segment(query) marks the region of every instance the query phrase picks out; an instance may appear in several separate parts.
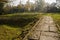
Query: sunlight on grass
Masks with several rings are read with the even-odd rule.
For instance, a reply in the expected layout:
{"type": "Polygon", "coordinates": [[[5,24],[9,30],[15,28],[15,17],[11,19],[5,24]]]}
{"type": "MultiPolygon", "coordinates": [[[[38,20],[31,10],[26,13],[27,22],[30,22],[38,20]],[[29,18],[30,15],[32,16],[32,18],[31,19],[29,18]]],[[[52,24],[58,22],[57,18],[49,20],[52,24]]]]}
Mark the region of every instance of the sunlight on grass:
{"type": "Polygon", "coordinates": [[[0,40],[1,40],[1,38],[4,40],[13,40],[11,39],[18,35],[21,34],[21,29],[19,28],[11,28],[10,26],[4,25],[0,25],[0,40]]]}
{"type": "Polygon", "coordinates": [[[56,23],[60,25],[60,14],[56,13],[57,14],[51,13],[53,14],[47,14],[51,16],[52,16],[55,22],[56,23]]]}
{"type": "Polygon", "coordinates": [[[0,39],[2,38],[3,40],[5,39],[6,40],[15,40],[13,39],[19,40],[23,38],[34,25],[39,19],[42,15],[38,14],[33,14],[35,13],[31,14],[33,13],[29,14],[25,13],[27,14],[23,13],[22,14],[16,13],[18,14],[13,14],[1,15],[0,18],[0,28],[1,32],[0,30],[1,34],[0,39]],[[2,36],[3,36],[4,37],[2,37],[2,36]],[[20,38],[17,38],[18,37],[20,38]]]}
{"type": "Polygon", "coordinates": [[[47,13],[49,14],[45,14],[52,17],[55,23],[59,28],[58,27],[58,32],[60,32],[60,14],[58,13],[47,13]]]}

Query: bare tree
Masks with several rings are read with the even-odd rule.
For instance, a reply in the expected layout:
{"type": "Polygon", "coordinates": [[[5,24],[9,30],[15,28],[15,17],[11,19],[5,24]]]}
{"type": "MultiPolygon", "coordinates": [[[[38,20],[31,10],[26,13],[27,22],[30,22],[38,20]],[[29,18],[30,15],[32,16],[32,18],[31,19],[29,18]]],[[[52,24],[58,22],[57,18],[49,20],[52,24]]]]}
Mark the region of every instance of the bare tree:
{"type": "Polygon", "coordinates": [[[43,11],[43,10],[45,6],[45,1],[43,0],[36,0],[35,5],[36,3],[36,9],[42,11],[43,11]]]}
{"type": "Polygon", "coordinates": [[[57,8],[60,8],[60,0],[56,0],[57,6],[56,4],[57,8]]]}

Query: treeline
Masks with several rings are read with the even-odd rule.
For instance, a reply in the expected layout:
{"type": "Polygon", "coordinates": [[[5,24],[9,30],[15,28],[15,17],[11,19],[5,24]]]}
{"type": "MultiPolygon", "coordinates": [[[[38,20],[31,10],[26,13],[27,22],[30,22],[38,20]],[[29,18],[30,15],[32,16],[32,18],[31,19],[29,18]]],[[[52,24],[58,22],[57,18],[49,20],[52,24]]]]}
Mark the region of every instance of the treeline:
{"type": "Polygon", "coordinates": [[[33,4],[29,7],[28,8],[29,4],[28,6],[26,5],[21,4],[23,5],[13,6],[14,7],[7,6],[3,9],[4,11],[4,13],[15,13],[26,12],[35,12],[37,10],[35,10],[33,5],[35,4],[33,4]]]}
{"type": "Polygon", "coordinates": [[[36,3],[29,2],[29,0],[25,3],[27,4],[23,4],[20,2],[21,3],[16,6],[12,6],[9,4],[6,5],[6,3],[10,3],[10,1],[5,0],[7,1],[2,0],[4,1],[0,1],[0,15],[3,14],[15,13],[28,12],[60,12],[60,6],[58,5],[56,4],[58,3],[53,3],[51,4],[47,3],[46,4],[44,0],[38,0],[34,2],[36,3]]]}
{"type": "MultiPolygon", "coordinates": [[[[42,11],[42,10],[44,6],[44,1],[38,0],[34,2],[36,3],[33,3],[28,0],[25,5],[24,3],[23,5],[20,1],[20,4],[16,6],[11,6],[9,3],[12,1],[2,0],[4,1],[1,0],[0,5],[0,11],[1,9],[0,14],[1,14],[14,13],[27,12],[35,12],[42,11]],[[1,5],[1,3],[2,3],[2,4],[1,5]],[[6,4],[7,4],[7,5],[6,6],[6,4]]],[[[14,1],[15,0],[13,0],[13,1],[14,1]]]]}
{"type": "Polygon", "coordinates": [[[56,4],[58,3],[53,3],[51,4],[46,6],[45,8],[46,12],[51,12],[55,13],[56,12],[60,12],[60,6],[58,5],[56,4]]]}

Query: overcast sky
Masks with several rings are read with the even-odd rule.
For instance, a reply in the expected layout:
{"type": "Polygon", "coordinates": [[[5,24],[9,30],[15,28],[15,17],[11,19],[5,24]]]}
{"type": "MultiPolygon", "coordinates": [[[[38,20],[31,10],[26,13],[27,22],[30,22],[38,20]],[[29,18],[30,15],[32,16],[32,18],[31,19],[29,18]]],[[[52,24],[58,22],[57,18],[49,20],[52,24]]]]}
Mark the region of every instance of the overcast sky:
{"type": "Polygon", "coordinates": [[[46,0],[44,1],[50,4],[54,2],[56,2],[56,0],[46,0]]]}
{"type": "MultiPolygon", "coordinates": [[[[15,4],[14,5],[14,6],[18,5],[20,2],[20,0],[16,0],[12,2],[14,3],[12,4],[11,2],[11,5],[15,4]]],[[[23,4],[27,3],[25,2],[29,0],[21,0],[23,4]]],[[[29,1],[34,3],[34,0],[31,0],[29,1]]]]}
{"type": "MultiPolygon", "coordinates": [[[[51,4],[52,2],[56,2],[56,0],[46,0],[44,1],[51,4]]],[[[19,4],[20,0],[17,0],[13,2],[15,6],[19,4]]],[[[22,0],[22,3],[25,4],[27,0],[22,0]]],[[[30,0],[30,2],[34,2],[34,0],[30,0]]],[[[13,5],[13,4],[12,3],[12,5],[13,5]]]]}

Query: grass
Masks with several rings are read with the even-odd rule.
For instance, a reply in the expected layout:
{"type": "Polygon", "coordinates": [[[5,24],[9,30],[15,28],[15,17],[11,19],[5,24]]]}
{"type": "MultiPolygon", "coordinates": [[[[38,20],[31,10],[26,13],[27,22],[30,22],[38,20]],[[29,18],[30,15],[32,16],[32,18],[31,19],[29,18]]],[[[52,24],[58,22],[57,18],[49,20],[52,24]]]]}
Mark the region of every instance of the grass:
{"type": "Polygon", "coordinates": [[[21,29],[19,28],[11,28],[10,26],[4,25],[0,25],[0,40],[11,40],[16,36],[20,34],[21,34],[21,29]]]}
{"type": "Polygon", "coordinates": [[[4,15],[0,15],[0,40],[15,40],[13,39],[18,40],[22,40],[23,37],[24,39],[24,37],[28,32],[34,25],[36,22],[36,21],[40,20],[38,19],[43,15],[37,14],[36,14],[32,13],[34,14],[30,13],[31,14],[25,13],[27,14],[23,13],[22,14],[16,13],[18,14],[10,14],[4,15]]]}
{"type": "Polygon", "coordinates": [[[53,14],[53,13],[40,14],[38,13],[17,13],[15,14],[10,14],[4,15],[0,15],[0,40],[15,40],[13,39],[18,40],[22,40],[24,37],[28,32],[35,24],[43,14],[44,15],[52,16],[53,20],[54,18],[55,23],[59,25],[60,27],[60,14],[56,13],[53,14]]]}
{"type": "Polygon", "coordinates": [[[56,24],[58,24],[60,27],[60,14],[58,13],[48,13],[50,14],[46,14],[52,17],[56,24]]]}
{"type": "Polygon", "coordinates": [[[46,15],[51,16],[56,24],[58,24],[59,27],[58,30],[59,28],[58,32],[60,32],[60,14],[58,13],[46,13],[48,14],[43,14],[46,15]]]}

